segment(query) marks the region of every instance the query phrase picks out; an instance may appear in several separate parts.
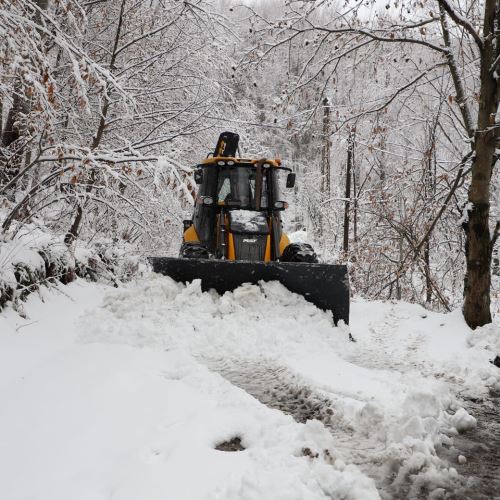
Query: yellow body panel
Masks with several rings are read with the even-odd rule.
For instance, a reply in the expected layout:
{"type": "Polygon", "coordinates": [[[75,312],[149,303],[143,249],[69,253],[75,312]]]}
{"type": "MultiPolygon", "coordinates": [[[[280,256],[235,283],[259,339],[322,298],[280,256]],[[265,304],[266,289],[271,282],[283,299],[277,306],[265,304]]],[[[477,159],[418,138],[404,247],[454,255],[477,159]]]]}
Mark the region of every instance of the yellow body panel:
{"type": "Polygon", "coordinates": [[[264,262],[268,262],[271,261],[271,237],[269,234],[267,237],[266,248],[264,258],[264,262]]]}
{"type": "Polygon", "coordinates": [[[282,255],[284,250],[290,243],[290,241],[287,235],[283,232],[281,236],[279,245],[280,255],[282,255]]]}
{"type": "Polygon", "coordinates": [[[183,238],[185,242],[199,242],[199,238],[193,224],[184,232],[183,238]]]}
{"type": "Polygon", "coordinates": [[[234,239],[232,233],[228,233],[228,257],[227,255],[228,260],[236,260],[235,250],[234,239]]]}

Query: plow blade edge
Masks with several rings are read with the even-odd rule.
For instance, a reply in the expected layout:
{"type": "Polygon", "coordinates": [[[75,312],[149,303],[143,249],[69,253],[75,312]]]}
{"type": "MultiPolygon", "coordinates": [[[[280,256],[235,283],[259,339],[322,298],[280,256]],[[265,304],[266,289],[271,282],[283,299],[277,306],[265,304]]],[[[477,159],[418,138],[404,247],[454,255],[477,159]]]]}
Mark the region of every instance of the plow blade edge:
{"type": "Polygon", "coordinates": [[[221,295],[227,291],[231,291],[244,283],[258,284],[259,281],[278,281],[292,292],[299,294],[322,310],[328,310],[332,312],[335,324],[341,319],[348,325],[349,317],[349,284],[347,267],[343,265],[297,263],[236,261],[199,259],[188,259],[161,257],[150,257],[150,261],[154,272],[168,276],[178,282],[190,282],[196,279],[201,279],[201,287],[204,292],[214,288],[221,295]]]}

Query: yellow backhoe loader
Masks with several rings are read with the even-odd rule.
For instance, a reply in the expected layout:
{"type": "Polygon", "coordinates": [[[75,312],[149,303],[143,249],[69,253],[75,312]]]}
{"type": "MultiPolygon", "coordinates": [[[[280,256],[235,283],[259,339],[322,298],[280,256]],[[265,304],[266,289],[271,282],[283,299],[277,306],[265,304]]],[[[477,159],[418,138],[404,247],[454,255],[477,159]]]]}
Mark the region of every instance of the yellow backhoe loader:
{"type": "Polygon", "coordinates": [[[293,188],[295,184],[295,174],[275,159],[247,159],[237,156],[239,137],[236,133],[226,132],[220,135],[214,153],[197,165],[194,174],[195,182],[199,185],[192,219],[184,221],[184,231],[179,258],[155,257],[150,258],[154,271],[169,276],[177,281],[184,282],[201,279],[202,290],[214,289],[221,294],[234,289],[244,283],[277,280],[292,292],[300,294],[320,308],[332,312],[335,323],[342,319],[347,325],[349,318],[349,283],[346,265],[319,264],[316,254],[310,245],[302,243],[291,243],[282,228],[281,213],[289,207],[281,197],[279,189],[279,176],[286,172],[286,188],[293,188]]]}

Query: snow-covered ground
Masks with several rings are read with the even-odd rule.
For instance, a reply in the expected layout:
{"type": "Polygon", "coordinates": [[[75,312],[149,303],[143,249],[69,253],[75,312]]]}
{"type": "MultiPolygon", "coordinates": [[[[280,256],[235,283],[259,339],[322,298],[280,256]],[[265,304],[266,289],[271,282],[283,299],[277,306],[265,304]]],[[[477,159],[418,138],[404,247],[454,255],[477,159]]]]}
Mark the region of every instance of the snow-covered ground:
{"type": "Polygon", "coordinates": [[[31,297],[25,307],[27,319],[8,309],[0,313],[0,498],[9,500],[194,499],[301,499],[443,498],[471,487],[459,471],[467,458],[452,446],[456,435],[474,428],[477,420],[462,407],[461,397],[487,398],[488,390],[500,390],[500,370],[490,362],[500,351],[500,332],[497,324],[470,333],[459,313],[435,314],[410,304],[353,301],[350,327],[333,327],[330,316],[277,284],[246,285],[221,297],[214,293],[202,293],[198,282],[185,286],[162,276],[150,275],[116,289],[81,281],[31,297]],[[232,452],[215,449],[238,437],[244,450],[232,452]],[[357,342],[349,342],[349,330],[357,342]]]}

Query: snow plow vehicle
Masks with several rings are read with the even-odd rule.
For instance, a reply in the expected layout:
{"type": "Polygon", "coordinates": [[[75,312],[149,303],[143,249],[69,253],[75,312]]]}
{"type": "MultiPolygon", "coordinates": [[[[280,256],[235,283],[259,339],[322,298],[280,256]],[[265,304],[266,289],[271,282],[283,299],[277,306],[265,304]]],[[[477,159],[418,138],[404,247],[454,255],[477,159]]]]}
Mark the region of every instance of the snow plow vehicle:
{"type": "Polygon", "coordinates": [[[279,174],[287,171],[286,188],[294,188],[296,175],[288,168],[281,166],[280,160],[260,159],[247,159],[237,156],[239,137],[236,133],[226,132],[220,135],[214,153],[196,166],[194,173],[195,183],[199,185],[192,219],[184,221],[184,231],[179,258],[161,257],[150,257],[154,272],[166,275],[179,282],[189,282],[200,278],[203,291],[214,289],[220,294],[230,291],[245,283],[257,284],[261,281],[278,281],[291,291],[301,295],[321,309],[331,311],[336,325],[342,319],[347,325],[349,318],[349,280],[346,266],[319,263],[315,251],[308,243],[291,243],[282,228],[281,212],[288,208],[288,204],[279,196],[279,174]]]}

